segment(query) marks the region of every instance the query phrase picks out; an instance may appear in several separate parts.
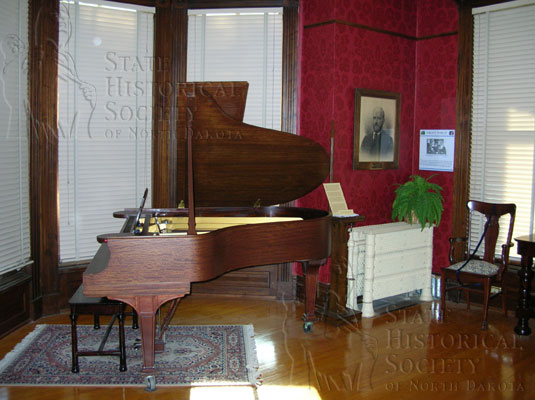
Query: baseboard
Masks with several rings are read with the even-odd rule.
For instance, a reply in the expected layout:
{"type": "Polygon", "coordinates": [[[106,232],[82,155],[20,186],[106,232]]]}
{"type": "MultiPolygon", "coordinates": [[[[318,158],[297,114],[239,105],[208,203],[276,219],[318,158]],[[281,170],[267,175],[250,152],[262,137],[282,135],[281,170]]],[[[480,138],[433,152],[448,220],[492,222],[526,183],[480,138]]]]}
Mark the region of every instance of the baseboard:
{"type": "Polygon", "coordinates": [[[0,338],[5,336],[19,327],[30,321],[31,287],[31,276],[22,270],[14,273],[3,276],[0,285],[0,314],[2,318],[0,322],[0,338]]]}
{"type": "MultiPolygon", "coordinates": [[[[506,282],[506,302],[508,310],[513,311],[518,307],[518,302],[520,286],[520,280],[518,276],[518,267],[509,267],[507,271],[506,282]]],[[[462,304],[466,304],[466,300],[462,293],[459,297],[458,295],[461,291],[455,290],[446,292],[446,300],[456,302],[462,304]]],[[[501,300],[501,296],[496,296],[498,297],[491,298],[489,302],[489,307],[495,309],[502,309],[501,300]]],[[[476,294],[470,294],[470,303],[481,305],[483,304],[483,296],[476,294]]],[[[455,283],[448,280],[447,282],[447,286],[451,285],[455,285],[455,283]]],[[[532,292],[531,298],[533,307],[534,296],[532,292]]],[[[440,276],[437,277],[438,284],[440,284],[440,276]]]]}
{"type": "MultiPolygon", "coordinates": [[[[326,308],[328,304],[328,298],[330,286],[328,283],[319,282],[317,291],[316,295],[315,310],[318,312],[323,312],[326,308]]],[[[294,277],[295,281],[296,293],[296,300],[304,303],[305,299],[305,281],[303,276],[299,275],[294,277]]]]}

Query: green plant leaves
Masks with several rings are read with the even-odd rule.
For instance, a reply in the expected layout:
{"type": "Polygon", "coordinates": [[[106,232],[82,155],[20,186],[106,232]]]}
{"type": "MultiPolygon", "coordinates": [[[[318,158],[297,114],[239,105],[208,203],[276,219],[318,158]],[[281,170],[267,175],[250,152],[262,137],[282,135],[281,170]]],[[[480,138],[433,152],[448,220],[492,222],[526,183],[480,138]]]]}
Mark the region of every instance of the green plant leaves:
{"type": "Polygon", "coordinates": [[[442,187],[429,181],[434,175],[426,179],[418,175],[412,175],[410,181],[398,186],[395,191],[396,197],[392,206],[392,219],[400,221],[405,220],[411,221],[411,214],[415,215],[423,229],[427,224],[439,226],[443,210],[443,196],[441,195],[442,187]]]}

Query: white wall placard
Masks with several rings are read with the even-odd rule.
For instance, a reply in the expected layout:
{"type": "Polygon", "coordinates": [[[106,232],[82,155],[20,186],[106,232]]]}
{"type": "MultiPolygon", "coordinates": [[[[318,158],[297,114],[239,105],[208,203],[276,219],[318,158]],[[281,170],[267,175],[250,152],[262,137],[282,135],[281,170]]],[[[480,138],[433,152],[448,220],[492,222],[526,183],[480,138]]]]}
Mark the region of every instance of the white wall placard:
{"type": "Polygon", "coordinates": [[[432,130],[422,129],[420,132],[419,170],[444,171],[452,172],[454,167],[455,130],[432,130]]]}

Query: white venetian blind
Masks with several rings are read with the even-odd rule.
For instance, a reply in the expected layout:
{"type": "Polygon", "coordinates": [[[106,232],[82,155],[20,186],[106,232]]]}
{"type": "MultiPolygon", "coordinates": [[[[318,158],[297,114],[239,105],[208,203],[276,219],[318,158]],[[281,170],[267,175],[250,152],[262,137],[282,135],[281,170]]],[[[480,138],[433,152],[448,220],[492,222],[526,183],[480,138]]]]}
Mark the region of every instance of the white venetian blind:
{"type": "Polygon", "coordinates": [[[0,4],[0,168],[0,274],[22,267],[30,262],[29,199],[29,186],[27,115],[25,110],[27,104],[28,2],[24,0],[2,0],[0,4]]]}
{"type": "Polygon", "coordinates": [[[188,50],[187,77],[188,81],[249,81],[249,86],[244,121],[251,124],[272,129],[280,129],[281,125],[282,50],[282,8],[259,9],[250,8],[248,9],[230,9],[190,10],[188,22],[188,50]]]}
{"type": "Polygon", "coordinates": [[[117,232],[125,221],[112,218],[112,212],[128,207],[136,207],[146,186],[150,188],[153,40],[153,9],[103,1],[97,3],[71,1],[60,4],[60,36],[58,53],[59,105],[60,260],[64,262],[92,258],[98,246],[96,236],[103,233],[117,232]]]}
{"type": "MultiPolygon", "coordinates": [[[[501,203],[515,203],[517,207],[514,236],[526,234],[533,232],[534,225],[535,131],[535,0],[509,2],[498,5],[474,9],[474,45],[472,131],[470,170],[470,199],[501,203]]],[[[476,244],[483,230],[483,221],[471,231],[472,243],[476,244]]],[[[517,252],[511,252],[512,257],[517,252]]]]}

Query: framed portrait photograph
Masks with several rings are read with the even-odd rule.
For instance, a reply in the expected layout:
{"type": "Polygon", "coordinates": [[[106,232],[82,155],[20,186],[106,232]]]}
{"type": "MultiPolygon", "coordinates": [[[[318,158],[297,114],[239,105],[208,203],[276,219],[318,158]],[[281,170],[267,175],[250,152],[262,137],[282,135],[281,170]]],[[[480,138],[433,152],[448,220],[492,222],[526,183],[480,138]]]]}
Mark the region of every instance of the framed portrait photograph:
{"type": "Polygon", "coordinates": [[[356,88],[355,93],[354,143],[353,164],[353,170],[364,169],[370,170],[381,169],[398,169],[400,120],[401,108],[401,93],[356,88]]]}

